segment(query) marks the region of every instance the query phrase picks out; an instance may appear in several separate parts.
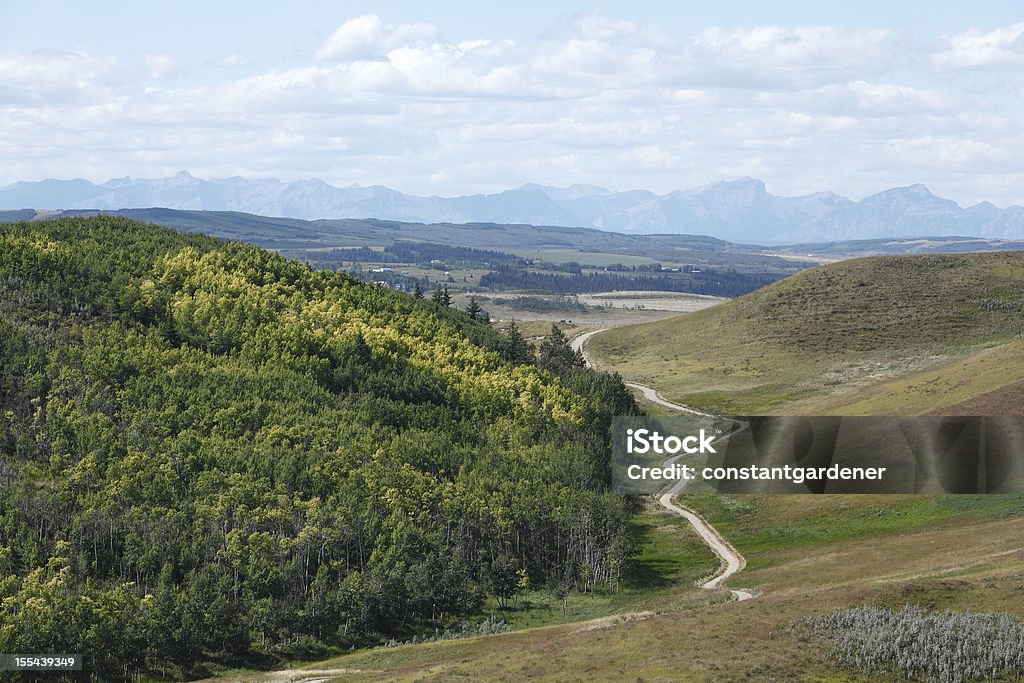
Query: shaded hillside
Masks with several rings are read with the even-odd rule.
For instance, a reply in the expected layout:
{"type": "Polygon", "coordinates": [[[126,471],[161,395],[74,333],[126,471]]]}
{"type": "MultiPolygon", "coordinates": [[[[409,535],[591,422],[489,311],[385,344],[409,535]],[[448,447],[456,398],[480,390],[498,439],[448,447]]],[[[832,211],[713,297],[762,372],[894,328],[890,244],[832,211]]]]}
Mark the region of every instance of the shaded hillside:
{"type": "Polygon", "coordinates": [[[609,415],[636,410],[620,380],[550,357],[537,361],[521,337],[507,337],[460,312],[333,273],[320,272],[261,249],[106,216],[0,226],[0,594],[0,652],[81,652],[99,680],[135,677],[142,671],[176,680],[205,671],[206,663],[259,662],[406,637],[478,615],[486,602],[503,604],[523,585],[555,585],[585,591],[615,586],[632,550],[626,501],[607,491],[609,415]]]}
{"type": "Polygon", "coordinates": [[[1024,302],[1024,251],[959,255],[882,257],[851,260],[809,270],[722,305],[665,321],[609,331],[593,339],[591,351],[598,360],[623,372],[627,379],[643,380],[675,398],[720,409],[753,412],[815,405],[818,399],[917,370],[947,358],[969,353],[980,345],[1005,341],[1020,335],[1024,302]]]}

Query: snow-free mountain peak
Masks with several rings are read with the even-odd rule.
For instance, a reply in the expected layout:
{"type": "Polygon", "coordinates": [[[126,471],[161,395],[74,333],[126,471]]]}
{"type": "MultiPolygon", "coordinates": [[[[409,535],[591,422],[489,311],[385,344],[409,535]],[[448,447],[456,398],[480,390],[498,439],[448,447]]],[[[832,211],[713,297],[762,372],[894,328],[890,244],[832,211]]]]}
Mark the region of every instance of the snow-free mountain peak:
{"type": "Polygon", "coordinates": [[[265,215],[310,219],[327,218],[374,218],[413,222],[488,222],[593,227],[627,233],[705,234],[729,240],[766,243],[950,235],[1024,239],[1024,208],[1001,209],[986,201],[964,209],[953,201],[937,196],[921,183],[888,189],[856,201],[826,191],[791,197],[771,194],[762,180],[749,177],[723,180],[694,188],[660,194],[645,190],[613,191],[586,183],[561,187],[529,184],[496,193],[449,197],[409,195],[382,185],[335,187],[317,178],[290,182],[273,179],[201,179],[184,170],[168,178],[146,179],[118,178],[99,185],[80,179],[19,182],[0,189],[0,209],[112,209],[148,207],[237,211],[265,215]]]}

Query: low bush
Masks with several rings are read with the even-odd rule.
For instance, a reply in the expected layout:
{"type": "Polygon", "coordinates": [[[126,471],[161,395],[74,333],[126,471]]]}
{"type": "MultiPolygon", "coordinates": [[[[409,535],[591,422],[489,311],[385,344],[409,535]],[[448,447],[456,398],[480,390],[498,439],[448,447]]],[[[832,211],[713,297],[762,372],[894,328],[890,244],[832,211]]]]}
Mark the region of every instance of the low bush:
{"type": "Polygon", "coordinates": [[[827,636],[831,642],[831,655],[846,665],[867,673],[899,672],[913,679],[958,682],[1004,677],[1008,679],[1024,675],[1024,623],[1009,614],[961,612],[930,613],[917,606],[905,606],[898,610],[869,607],[858,607],[804,620],[800,625],[816,634],[827,636]]]}

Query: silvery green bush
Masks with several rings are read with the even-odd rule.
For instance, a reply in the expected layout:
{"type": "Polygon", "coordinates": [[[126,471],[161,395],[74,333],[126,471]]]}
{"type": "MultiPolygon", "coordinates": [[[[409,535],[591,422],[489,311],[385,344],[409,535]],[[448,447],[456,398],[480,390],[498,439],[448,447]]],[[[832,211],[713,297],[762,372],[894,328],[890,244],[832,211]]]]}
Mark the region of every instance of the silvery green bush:
{"type": "Polygon", "coordinates": [[[428,642],[435,642],[467,638],[484,635],[491,635],[510,632],[513,628],[503,620],[498,619],[493,614],[478,623],[463,621],[443,630],[437,629],[433,635],[418,635],[408,640],[400,641],[396,639],[391,639],[382,645],[386,648],[428,642]]]}
{"type": "Polygon", "coordinates": [[[861,607],[838,611],[825,616],[809,618],[802,623],[813,632],[829,636],[831,643],[831,654],[844,664],[868,673],[897,672],[913,679],[947,682],[971,681],[1002,677],[1013,678],[1024,675],[1024,622],[1005,613],[946,612],[933,614],[917,606],[905,606],[898,610],[869,607],[861,607]]]}

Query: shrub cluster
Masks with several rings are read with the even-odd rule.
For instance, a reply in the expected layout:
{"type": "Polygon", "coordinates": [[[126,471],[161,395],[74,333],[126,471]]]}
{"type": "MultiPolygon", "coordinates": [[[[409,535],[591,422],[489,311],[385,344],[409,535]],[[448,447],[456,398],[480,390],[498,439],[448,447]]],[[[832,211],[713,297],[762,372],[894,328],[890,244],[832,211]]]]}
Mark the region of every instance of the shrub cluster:
{"type": "Polygon", "coordinates": [[[407,640],[401,641],[392,639],[383,644],[382,648],[389,648],[412,644],[447,641],[489,635],[494,635],[512,632],[512,627],[503,620],[499,619],[492,614],[478,623],[466,620],[458,623],[444,630],[436,629],[433,635],[417,635],[407,640]]]}
{"type": "Polygon", "coordinates": [[[826,635],[831,639],[831,654],[844,664],[869,674],[895,670],[915,679],[955,682],[1024,675],[1024,623],[1005,613],[946,612],[930,613],[917,606],[908,606],[895,610],[864,606],[835,612],[825,616],[807,619],[804,623],[813,632],[826,635]]]}

